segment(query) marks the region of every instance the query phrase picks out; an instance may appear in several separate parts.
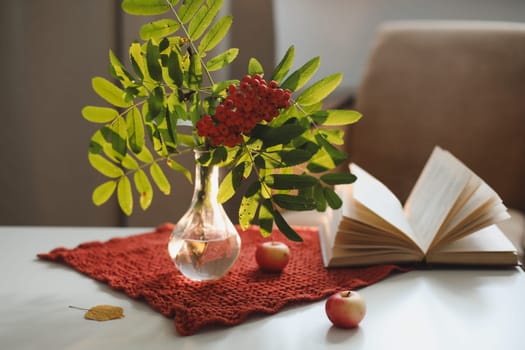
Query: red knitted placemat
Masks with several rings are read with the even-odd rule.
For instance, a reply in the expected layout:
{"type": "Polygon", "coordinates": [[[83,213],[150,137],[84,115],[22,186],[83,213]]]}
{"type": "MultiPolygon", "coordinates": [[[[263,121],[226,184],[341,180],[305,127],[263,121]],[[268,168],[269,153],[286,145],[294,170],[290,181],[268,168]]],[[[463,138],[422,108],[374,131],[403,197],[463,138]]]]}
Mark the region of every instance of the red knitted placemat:
{"type": "Polygon", "coordinates": [[[220,280],[211,282],[192,282],[183,277],[174,266],[167,252],[167,244],[171,232],[161,225],[156,231],[123,238],[115,238],[105,242],[91,242],[82,244],[73,249],[57,248],[46,254],[39,254],[38,258],[65,263],[96,280],[101,281],[135,299],[141,298],[162,314],[175,320],[176,329],[182,335],[191,335],[206,324],[237,325],[253,313],[275,313],[288,304],[318,300],[339,290],[360,288],[379,281],[395,271],[406,270],[392,265],[363,268],[325,269],[322,264],[317,229],[297,228],[298,233],[305,239],[303,243],[288,242],[279,231],[272,234],[272,239],[285,241],[291,248],[291,261],[281,274],[260,272],[254,259],[256,244],[264,240],[255,227],[241,233],[242,246],[239,258],[230,272],[220,280]]]}

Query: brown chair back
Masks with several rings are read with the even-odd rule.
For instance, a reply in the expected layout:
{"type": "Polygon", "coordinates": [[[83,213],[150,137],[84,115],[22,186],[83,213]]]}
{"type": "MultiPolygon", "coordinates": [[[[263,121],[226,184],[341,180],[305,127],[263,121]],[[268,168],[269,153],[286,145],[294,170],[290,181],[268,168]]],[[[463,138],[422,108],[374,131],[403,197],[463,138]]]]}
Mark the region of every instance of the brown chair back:
{"type": "Polygon", "coordinates": [[[352,160],[381,180],[404,202],[434,146],[438,145],[452,152],[498,192],[507,206],[525,210],[525,24],[489,22],[439,21],[405,21],[387,23],[381,27],[362,82],[357,93],[356,109],[365,116],[350,129],[348,144],[352,160]]]}

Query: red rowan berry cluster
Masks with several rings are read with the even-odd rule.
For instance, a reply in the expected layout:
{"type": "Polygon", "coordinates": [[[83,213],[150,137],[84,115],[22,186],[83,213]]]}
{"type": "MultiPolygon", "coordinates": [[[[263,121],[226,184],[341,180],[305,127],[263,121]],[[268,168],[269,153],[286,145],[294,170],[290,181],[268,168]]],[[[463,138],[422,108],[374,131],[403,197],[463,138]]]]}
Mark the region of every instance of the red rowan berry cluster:
{"type": "Polygon", "coordinates": [[[212,146],[224,145],[230,147],[238,145],[242,142],[242,135],[249,135],[258,122],[262,121],[269,122],[279,115],[279,109],[290,107],[291,91],[280,88],[277,82],[271,80],[268,84],[258,73],[253,76],[246,75],[238,86],[234,85],[230,85],[228,89],[227,96],[221,104],[217,106],[214,116],[204,115],[196,125],[199,136],[207,137],[210,141],[212,146]]]}

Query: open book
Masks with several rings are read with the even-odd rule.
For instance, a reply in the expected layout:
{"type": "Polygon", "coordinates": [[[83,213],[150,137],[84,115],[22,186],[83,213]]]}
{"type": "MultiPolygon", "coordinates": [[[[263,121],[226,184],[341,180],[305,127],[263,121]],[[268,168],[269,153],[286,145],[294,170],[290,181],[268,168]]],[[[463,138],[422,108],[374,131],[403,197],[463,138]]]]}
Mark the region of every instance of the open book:
{"type": "Polygon", "coordinates": [[[320,233],[321,248],[325,266],[350,266],[395,263],[461,264],[474,265],[516,265],[518,261],[516,249],[494,223],[510,217],[499,196],[484,182],[461,162],[448,152],[436,147],[433,151],[406,202],[404,207],[387,187],[355,164],[350,164],[350,171],[359,178],[353,185],[336,185],[336,190],[343,200],[343,206],[337,210],[329,210],[324,217],[320,233]]]}

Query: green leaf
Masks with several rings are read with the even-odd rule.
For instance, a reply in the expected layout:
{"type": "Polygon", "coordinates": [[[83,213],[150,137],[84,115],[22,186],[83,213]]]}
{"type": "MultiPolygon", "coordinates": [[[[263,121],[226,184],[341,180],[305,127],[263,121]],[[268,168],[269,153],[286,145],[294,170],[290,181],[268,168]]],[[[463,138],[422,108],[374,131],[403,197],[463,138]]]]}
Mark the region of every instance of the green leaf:
{"type": "Polygon", "coordinates": [[[196,124],[201,118],[201,101],[198,94],[192,94],[189,99],[189,111],[188,116],[192,123],[192,125],[196,125],[196,124]]]}
{"type": "Polygon", "coordinates": [[[325,183],[329,185],[348,184],[355,182],[357,178],[356,176],[350,173],[329,173],[321,176],[320,179],[325,183]]]}
{"type": "Polygon", "coordinates": [[[129,52],[130,60],[133,68],[136,74],[143,80],[146,75],[146,69],[145,65],[144,58],[142,55],[142,49],[140,44],[135,42],[130,45],[129,52]]]}
{"type": "Polygon", "coordinates": [[[323,105],[322,101],[315,104],[306,106],[301,106],[301,110],[305,112],[303,113],[309,114],[313,113],[322,109],[323,105]]]}
{"type": "Polygon", "coordinates": [[[184,1],[182,5],[180,7],[178,12],[179,16],[179,17],[183,23],[186,23],[191,20],[203,2],[203,0],[195,0],[191,1],[184,1]]]}
{"type": "Polygon", "coordinates": [[[139,203],[142,209],[145,210],[150,207],[152,201],[153,195],[153,189],[150,181],[146,174],[142,169],[138,169],[134,175],[134,179],[135,187],[139,194],[139,203]]]}
{"type": "Polygon", "coordinates": [[[289,166],[283,162],[278,152],[264,152],[259,155],[254,159],[254,163],[257,168],[264,169],[270,169],[285,168],[289,166]]]}
{"type": "Polygon", "coordinates": [[[96,187],[92,195],[92,200],[95,205],[99,206],[103,204],[108,201],[114,192],[117,186],[117,182],[113,180],[110,180],[96,187]]]}
{"type": "Polygon", "coordinates": [[[287,166],[292,166],[296,165],[301,164],[310,160],[313,154],[312,153],[302,149],[292,149],[294,150],[286,151],[282,151],[278,152],[280,156],[283,163],[287,166]]]}
{"type": "Polygon", "coordinates": [[[101,97],[109,103],[115,106],[120,107],[129,107],[132,103],[125,101],[125,95],[124,91],[116,86],[112,83],[106,79],[102,77],[96,77],[92,79],[92,87],[95,92],[101,97]]]}
{"type": "Polygon", "coordinates": [[[190,88],[197,89],[201,86],[202,82],[202,70],[201,61],[197,55],[193,55],[190,59],[190,65],[188,73],[188,87],[190,88]]]}
{"type": "Polygon", "coordinates": [[[239,187],[244,177],[245,167],[246,169],[246,163],[242,162],[235,167],[232,172],[232,183],[235,190],[239,187]]]}
{"type": "Polygon", "coordinates": [[[124,89],[125,95],[125,100],[131,102],[133,102],[134,99],[139,96],[144,96],[144,91],[146,91],[142,88],[139,89],[139,88],[133,86],[129,86],[124,89]]]}
{"type": "Polygon", "coordinates": [[[274,210],[273,213],[274,218],[276,224],[279,229],[286,237],[292,241],[300,242],[304,241],[290,225],[289,225],[278,211],[274,210]]]}
{"type": "Polygon", "coordinates": [[[138,108],[134,107],[126,114],[126,120],[128,139],[131,150],[136,154],[140,154],[145,143],[144,127],[141,114],[138,108]]]}
{"type": "Polygon", "coordinates": [[[101,130],[99,128],[93,135],[89,141],[88,152],[92,154],[99,154],[103,152],[104,146],[107,143],[103,135],[101,130]]]}
{"type": "Polygon", "coordinates": [[[301,211],[312,210],[316,208],[316,204],[314,200],[305,196],[284,194],[275,194],[272,198],[275,203],[282,208],[285,209],[297,211],[301,211]]]}
{"type": "Polygon", "coordinates": [[[178,48],[176,43],[175,46],[177,47],[170,47],[170,45],[173,45],[173,41],[178,42],[179,39],[180,41],[180,37],[179,37],[171,36],[173,37],[169,37],[159,38],[160,39],[154,41],[155,43],[158,42],[159,50],[160,53],[163,53],[166,49],[170,48],[169,52],[171,50],[180,50],[180,46],[178,48]]]}
{"type": "Polygon", "coordinates": [[[260,62],[255,58],[250,58],[248,68],[248,74],[254,76],[252,75],[259,74],[264,74],[264,71],[262,66],[260,62]]]}
{"type": "MultiPolygon", "coordinates": [[[[254,165],[257,167],[255,168],[263,169],[267,168],[266,162],[265,158],[266,160],[265,154],[260,154],[254,157],[254,165]]],[[[279,159],[274,162],[280,162],[280,159],[279,159]]],[[[271,158],[273,161],[273,157],[271,158]]],[[[279,165],[279,163],[276,164],[279,165]]],[[[273,154],[271,155],[273,156],[273,154]]]]}
{"type": "Polygon", "coordinates": [[[324,189],[319,183],[318,185],[314,187],[313,197],[317,204],[316,210],[322,212],[326,211],[327,206],[327,202],[324,193],[324,189]]]}
{"type": "MultiPolygon", "coordinates": [[[[254,165],[251,161],[246,161],[248,162],[244,162],[244,171],[242,175],[242,179],[246,179],[251,175],[254,165]]],[[[227,163],[227,160],[226,161],[227,163]]]]}
{"type": "MultiPolygon", "coordinates": [[[[172,112],[168,112],[166,116],[167,132],[167,133],[169,137],[169,141],[173,143],[171,146],[175,150],[177,146],[177,121],[178,117],[177,113],[177,109],[176,109],[172,112]]],[[[180,108],[182,107],[178,106],[176,106],[180,108]]]]}
{"type": "Polygon", "coordinates": [[[206,66],[208,70],[208,71],[213,72],[211,71],[216,71],[224,67],[234,61],[237,56],[238,56],[239,50],[238,48],[230,48],[224,52],[214,57],[207,61],[206,66]]]}
{"type": "Polygon", "coordinates": [[[136,160],[128,154],[126,154],[122,160],[121,165],[127,169],[131,170],[135,170],[139,168],[139,166],[136,160]]]}
{"type": "Polygon", "coordinates": [[[131,75],[125,68],[124,66],[112,51],[110,50],[109,54],[112,71],[114,77],[119,80],[122,81],[123,85],[126,86],[130,85],[134,79],[131,75]]]}
{"type": "MultiPolygon", "coordinates": [[[[123,10],[127,13],[134,15],[155,15],[164,13],[170,10],[170,6],[167,4],[166,0],[123,0],[121,6],[123,10]]],[[[170,4],[174,5],[179,1],[177,0],[170,0],[170,4]]]]}
{"type": "Polygon", "coordinates": [[[310,172],[317,173],[323,172],[332,169],[336,166],[330,155],[325,148],[320,148],[316,154],[312,158],[308,164],[307,168],[310,172]]]}
{"type": "Polygon", "coordinates": [[[324,78],[307,88],[295,101],[301,105],[312,105],[321,101],[337,88],[341,82],[343,77],[341,73],[337,73],[324,78]]]}
{"type": "Polygon", "coordinates": [[[125,122],[122,118],[118,118],[111,126],[110,128],[112,132],[111,141],[112,146],[113,150],[122,156],[126,154],[127,127],[125,122]]]}
{"type": "Polygon", "coordinates": [[[297,124],[287,124],[274,128],[264,125],[258,124],[253,130],[251,134],[252,137],[262,140],[265,148],[281,144],[286,144],[296,137],[297,137],[304,133],[307,129],[302,126],[297,124]]]}
{"type": "Polygon", "coordinates": [[[321,145],[324,150],[328,153],[330,157],[333,161],[335,165],[337,165],[343,162],[347,158],[347,154],[342,151],[338,149],[327,141],[322,135],[318,134],[315,137],[315,138],[320,146],[321,145]]]}
{"type": "Polygon", "coordinates": [[[98,154],[88,153],[88,159],[93,168],[94,168],[104,175],[111,178],[117,178],[124,175],[123,170],[115,164],[109,161],[109,160],[98,154]]]}
{"type": "Polygon", "coordinates": [[[156,39],[157,40],[172,34],[176,32],[179,28],[179,24],[175,20],[169,19],[159,19],[161,20],[154,21],[146,24],[141,27],[140,32],[140,36],[142,40],[156,39]]]}
{"type": "Polygon", "coordinates": [[[169,158],[167,161],[168,166],[174,170],[178,172],[183,174],[190,183],[192,183],[192,175],[190,171],[179,163],[174,160],[175,159],[169,158]]]}
{"type": "Polygon", "coordinates": [[[224,203],[233,197],[242,180],[245,166],[243,162],[227,173],[220,185],[217,198],[220,203],[224,203]]]}
{"type": "Polygon", "coordinates": [[[210,162],[209,165],[213,165],[218,164],[225,161],[226,160],[228,155],[226,150],[225,147],[219,146],[217,148],[213,149],[212,153],[212,157],[210,162]]]}
{"type": "Polygon", "coordinates": [[[208,0],[209,7],[205,6],[201,7],[195,16],[189,23],[188,28],[189,38],[194,41],[196,41],[203,34],[213,21],[216,16],[220,10],[222,6],[224,0],[208,0]]]}
{"type": "Polygon", "coordinates": [[[323,110],[312,113],[310,116],[316,124],[320,125],[331,126],[339,126],[351,124],[357,122],[362,116],[362,114],[356,111],[350,110],[323,110]]]}
{"type": "Polygon", "coordinates": [[[267,199],[262,202],[259,208],[259,213],[258,217],[259,225],[261,233],[264,237],[268,237],[272,234],[274,218],[273,220],[273,214],[272,205],[271,201],[267,199]]]}
{"type": "Polygon", "coordinates": [[[146,61],[150,77],[158,82],[162,81],[162,71],[159,60],[160,58],[159,47],[153,44],[150,39],[147,44],[146,51],[146,61]]]}
{"type": "Polygon", "coordinates": [[[260,182],[259,181],[255,181],[251,183],[246,191],[244,196],[249,197],[253,196],[259,192],[261,188],[260,182]]]}
{"type": "Polygon", "coordinates": [[[293,64],[294,59],[295,55],[295,50],[293,45],[288,48],[288,49],[283,57],[279,63],[276,67],[272,75],[271,80],[277,81],[279,83],[284,78],[291,68],[293,64]]]}
{"type": "Polygon", "coordinates": [[[150,94],[147,101],[147,107],[148,111],[146,116],[146,120],[149,121],[164,116],[164,92],[162,88],[158,85],[150,94]]]}
{"type": "Polygon", "coordinates": [[[209,151],[198,152],[198,158],[196,158],[196,160],[199,164],[203,165],[207,165],[210,163],[211,159],[211,152],[209,151]]]}
{"type": "Polygon", "coordinates": [[[212,86],[212,92],[213,96],[218,96],[222,94],[225,94],[227,89],[230,85],[237,85],[239,84],[239,80],[225,80],[227,81],[222,81],[217,83],[212,86]]]}
{"type": "Polygon", "coordinates": [[[131,185],[129,180],[126,175],[119,179],[117,189],[117,196],[119,205],[122,211],[127,215],[131,215],[133,207],[133,199],[131,185]]]}
{"type": "Polygon", "coordinates": [[[290,89],[292,92],[298,90],[306,84],[317,71],[319,67],[321,58],[317,57],[312,59],[306,63],[293,73],[281,84],[281,88],[286,89],[290,89]]]}
{"type": "Polygon", "coordinates": [[[342,201],[340,197],[338,196],[336,192],[331,189],[327,187],[325,188],[324,189],[324,194],[327,202],[329,206],[333,209],[339,209],[342,205],[342,201]]]}
{"type": "Polygon", "coordinates": [[[250,225],[255,217],[259,203],[260,196],[257,194],[250,196],[243,196],[241,203],[239,207],[239,224],[243,230],[246,230],[250,225]]]}
{"type": "Polygon", "coordinates": [[[227,33],[232,23],[232,16],[225,16],[216,22],[216,23],[206,34],[202,39],[199,45],[198,49],[201,55],[205,52],[209,51],[216,47],[223,39],[227,33]]]}
{"type": "MultiPolygon", "coordinates": [[[[297,140],[301,142],[303,141],[305,142],[294,146],[296,147],[307,152],[313,156],[321,147],[315,142],[299,138],[297,140]]],[[[315,137],[311,140],[315,141],[315,137]]],[[[305,135],[304,133],[303,136],[305,135]]]]}
{"type": "Polygon", "coordinates": [[[343,145],[344,143],[344,130],[340,129],[319,129],[319,133],[325,137],[328,142],[334,145],[343,145]]]}
{"type": "MultiPolygon", "coordinates": [[[[297,189],[297,194],[301,196],[303,196],[307,198],[312,198],[315,202],[314,191],[314,187],[320,182],[318,182],[314,185],[297,189]]],[[[316,209],[317,207],[317,201],[316,203],[316,209]]]]}
{"type": "Polygon", "coordinates": [[[150,174],[153,180],[161,192],[162,192],[167,195],[169,194],[171,190],[171,186],[164,173],[160,166],[156,163],[152,163],[149,169],[150,170],[150,174]]]}
{"type": "Polygon", "coordinates": [[[168,73],[169,77],[173,80],[173,83],[180,87],[181,85],[182,87],[183,79],[183,73],[182,64],[181,60],[182,60],[181,56],[175,51],[172,51],[168,57],[167,65],[168,73]]]}
{"type": "Polygon", "coordinates": [[[235,193],[235,189],[233,185],[232,178],[233,180],[233,169],[226,174],[226,175],[220,185],[219,188],[217,199],[220,203],[224,203],[230,199],[235,193]]]}
{"type": "Polygon", "coordinates": [[[178,137],[179,146],[180,145],[188,147],[193,148],[196,146],[196,145],[194,137],[192,135],[180,134],[179,132],[178,137]]]}
{"type": "Polygon", "coordinates": [[[89,147],[89,152],[95,154],[100,154],[104,153],[109,159],[109,160],[119,164],[122,159],[122,155],[114,150],[112,144],[112,137],[119,137],[108,126],[104,126],[95,133],[91,139],[89,147]]]}
{"type": "Polygon", "coordinates": [[[286,190],[291,189],[298,189],[313,186],[318,183],[318,179],[314,177],[305,174],[301,175],[293,174],[273,174],[266,177],[266,183],[270,188],[275,189],[282,189],[286,190]]]}
{"type": "Polygon", "coordinates": [[[148,149],[147,147],[143,147],[139,154],[138,152],[136,155],[136,156],[139,160],[145,163],[150,163],[154,161],[153,155],[151,153],[148,149]]]}
{"type": "Polygon", "coordinates": [[[91,122],[98,123],[108,123],[114,120],[119,115],[118,111],[112,108],[103,107],[89,106],[85,106],[82,110],[82,114],[85,119],[91,122]]]}

